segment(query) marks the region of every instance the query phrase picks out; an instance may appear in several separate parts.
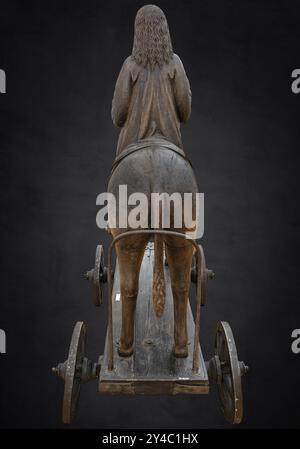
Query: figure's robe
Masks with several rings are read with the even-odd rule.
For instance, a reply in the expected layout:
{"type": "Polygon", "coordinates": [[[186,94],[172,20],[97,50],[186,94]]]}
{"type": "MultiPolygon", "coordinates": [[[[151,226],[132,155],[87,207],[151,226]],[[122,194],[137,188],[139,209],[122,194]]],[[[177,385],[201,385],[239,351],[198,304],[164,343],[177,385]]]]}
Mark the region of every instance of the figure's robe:
{"type": "Polygon", "coordinates": [[[189,118],[191,111],[191,94],[190,85],[180,58],[175,53],[172,60],[161,67],[156,66],[154,71],[139,65],[130,56],[125,60],[117,80],[112,105],[112,117],[114,125],[121,128],[117,149],[117,155],[130,144],[158,134],[182,149],[182,142],[180,128],[180,122],[186,122],[189,118]]]}

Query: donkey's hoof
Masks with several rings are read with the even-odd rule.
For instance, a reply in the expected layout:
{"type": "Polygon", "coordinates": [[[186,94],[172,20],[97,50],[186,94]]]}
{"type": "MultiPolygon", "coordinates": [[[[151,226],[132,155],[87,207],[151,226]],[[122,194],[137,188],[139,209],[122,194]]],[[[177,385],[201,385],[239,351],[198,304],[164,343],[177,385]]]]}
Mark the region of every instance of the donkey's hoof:
{"type": "Polygon", "coordinates": [[[174,356],[177,358],[184,358],[188,357],[188,348],[187,346],[181,347],[175,346],[174,351],[174,356]]]}
{"type": "Polygon", "coordinates": [[[124,357],[129,357],[133,354],[134,350],[132,345],[131,347],[127,348],[118,347],[120,348],[118,348],[118,352],[119,356],[124,357]]]}

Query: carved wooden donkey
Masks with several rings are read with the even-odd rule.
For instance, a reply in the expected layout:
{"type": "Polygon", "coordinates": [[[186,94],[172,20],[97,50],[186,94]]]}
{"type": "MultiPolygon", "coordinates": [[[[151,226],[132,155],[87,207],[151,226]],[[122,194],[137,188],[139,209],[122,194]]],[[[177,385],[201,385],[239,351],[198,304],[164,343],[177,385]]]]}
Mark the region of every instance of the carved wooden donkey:
{"type": "MultiPolygon", "coordinates": [[[[191,94],[189,82],[180,58],[173,53],[167,20],[161,9],[153,5],[148,5],[141,8],[136,15],[134,41],[132,53],[124,62],[116,84],[112,105],[112,118],[115,125],[121,128],[117,150],[117,155],[109,182],[108,191],[113,193],[118,202],[120,185],[126,185],[128,195],[138,192],[145,194],[149,200],[152,192],[171,194],[175,192],[196,194],[198,190],[197,183],[191,166],[183,151],[179,123],[188,121],[191,110],[191,94]]],[[[154,239],[153,304],[156,315],[160,317],[164,311],[165,287],[163,264],[163,252],[164,244],[170,272],[174,305],[174,355],[179,358],[188,356],[187,337],[187,308],[191,266],[194,249],[189,240],[168,235],[155,234],[154,239]]],[[[115,245],[119,264],[122,307],[122,325],[119,355],[125,357],[132,355],[134,340],[134,321],[140,268],[149,234],[125,237],[115,245]]],[[[130,230],[129,226],[122,227],[111,225],[112,220],[109,212],[109,226],[113,237],[130,230]]],[[[170,228],[174,230],[174,208],[171,207],[171,221],[170,228]]],[[[177,232],[186,233],[188,229],[183,225],[177,232]]],[[[151,209],[148,224],[151,229],[151,209]]]]}

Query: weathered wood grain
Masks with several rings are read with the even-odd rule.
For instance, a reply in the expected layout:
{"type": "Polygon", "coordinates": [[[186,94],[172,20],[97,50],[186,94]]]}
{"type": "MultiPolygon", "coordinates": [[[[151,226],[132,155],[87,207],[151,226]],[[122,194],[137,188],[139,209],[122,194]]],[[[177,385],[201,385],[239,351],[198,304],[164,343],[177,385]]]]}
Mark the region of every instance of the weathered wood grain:
{"type": "Polygon", "coordinates": [[[188,308],[188,315],[189,355],[184,359],[175,358],[173,354],[174,339],[173,334],[174,325],[172,293],[168,267],[165,267],[166,291],[166,301],[164,315],[160,318],[156,317],[153,309],[151,292],[153,265],[153,243],[149,243],[145,252],[140,272],[139,291],[137,302],[135,325],[135,351],[132,357],[124,358],[119,356],[117,350],[119,342],[121,325],[121,305],[120,296],[118,267],[116,267],[113,292],[113,327],[114,349],[114,371],[109,371],[107,367],[108,363],[107,356],[107,338],[106,340],[105,351],[99,379],[99,392],[113,394],[204,394],[209,392],[209,385],[207,373],[200,347],[200,368],[198,374],[192,373],[194,322],[190,304],[188,308]]]}

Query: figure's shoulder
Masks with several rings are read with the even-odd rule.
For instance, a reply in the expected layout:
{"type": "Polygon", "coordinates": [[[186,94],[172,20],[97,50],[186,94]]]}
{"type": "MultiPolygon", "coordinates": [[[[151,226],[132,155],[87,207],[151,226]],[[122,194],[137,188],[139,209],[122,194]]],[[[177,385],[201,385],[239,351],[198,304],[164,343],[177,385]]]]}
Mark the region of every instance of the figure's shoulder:
{"type": "Polygon", "coordinates": [[[182,70],[183,65],[178,55],[174,53],[172,58],[168,64],[167,66],[167,70],[169,75],[171,79],[173,79],[178,71],[182,70]]]}
{"type": "Polygon", "coordinates": [[[178,63],[182,63],[180,57],[175,53],[173,53],[173,58],[174,62],[178,64],[178,63]]]}
{"type": "Polygon", "coordinates": [[[132,79],[133,82],[135,82],[141,70],[141,68],[134,60],[130,54],[125,60],[123,64],[123,68],[122,69],[127,71],[130,72],[132,79]]]}
{"type": "Polygon", "coordinates": [[[183,68],[183,64],[180,58],[177,54],[174,53],[173,55],[173,59],[175,67],[178,68],[178,67],[183,68]]]}
{"type": "Polygon", "coordinates": [[[130,66],[133,61],[131,55],[127,57],[126,57],[123,63],[123,66],[126,67],[130,67],[130,66]]]}

